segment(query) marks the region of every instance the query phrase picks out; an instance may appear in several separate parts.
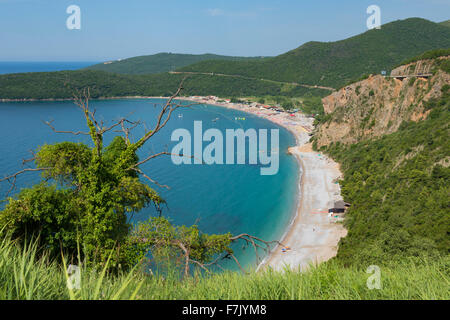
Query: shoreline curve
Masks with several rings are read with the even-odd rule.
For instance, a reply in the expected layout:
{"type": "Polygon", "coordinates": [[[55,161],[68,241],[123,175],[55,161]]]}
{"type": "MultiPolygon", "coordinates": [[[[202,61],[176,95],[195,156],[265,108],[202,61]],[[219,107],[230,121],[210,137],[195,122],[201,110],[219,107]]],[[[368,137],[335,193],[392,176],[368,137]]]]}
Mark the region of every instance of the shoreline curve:
{"type": "Polygon", "coordinates": [[[290,131],[296,139],[296,146],[289,148],[289,152],[296,157],[301,169],[298,192],[299,192],[296,211],[280,241],[281,245],[275,246],[257,267],[256,271],[270,268],[281,272],[286,268],[303,271],[308,269],[311,265],[315,265],[333,258],[337,253],[339,240],[347,235],[347,230],[341,225],[342,217],[337,217],[328,213],[328,208],[332,207],[335,201],[342,200],[340,193],[340,188],[337,181],[342,175],[339,168],[339,164],[319,152],[313,151],[309,135],[314,129],[313,123],[314,119],[298,113],[292,117],[288,112],[278,113],[241,104],[228,102],[224,103],[218,103],[203,97],[179,98],[184,100],[234,109],[262,117],[290,131]]]}

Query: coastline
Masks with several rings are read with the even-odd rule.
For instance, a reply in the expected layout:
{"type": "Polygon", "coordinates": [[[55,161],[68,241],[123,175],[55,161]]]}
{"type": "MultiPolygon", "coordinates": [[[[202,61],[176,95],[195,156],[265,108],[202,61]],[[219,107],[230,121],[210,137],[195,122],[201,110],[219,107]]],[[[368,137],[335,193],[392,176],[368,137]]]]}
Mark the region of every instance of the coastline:
{"type": "MultiPolygon", "coordinates": [[[[286,112],[276,112],[263,108],[225,101],[221,102],[207,97],[177,97],[176,100],[195,102],[202,104],[208,104],[238,110],[264,118],[290,131],[296,139],[296,146],[289,148],[289,152],[295,156],[301,170],[299,180],[297,204],[296,210],[280,240],[282,245],[275,246],[257,267],[257,271],[262,269],[271,268],[282,272],[285,268],[305,270],[311,264],[316,264],[328,260],[337,254],[337,246],[340,238],[345,237],[347,233],[346,229],[340,224],[339,220],[328,214],[328,208],[332,208],[334,201],[341,200],[339,185],[333,182],[341,176],[338,164],[318,152],[313,151],[309,142],[310,138],[309,134],[313,131],[313,118],[309,118],[299,112],[292,115],[286,112]]],[[[170,97],[135,96],[121,97],[100,97],[91,100],[134,99],[166,99],[170,97]]],[[[70,101],[74,99],[0,99],[0,102],[56,101],[70,101]]]]}
{"type": "MultiPolygon", "coordinates": [[[[7,99],[1,98],[0,102],[37,102],[41,101],[45,102],[52,101],[74,101],[74,99],[72,98],[59,98],[37,99],[33,98],[29,99],[28,98],[18,99],[7,99]]],[[[90,100],[105,100],[126,99],[167,99],[171,97],[165,97],[159,96],[161,97],[153,96],[116,96],[114,97],[104,97],[90,98],[90,100]]],[[[176,99],[180,100],[185,100],[184,96],[176,99]]]]}
{"type": "Polygon", "coordinates": [[[181,98],[189,101],[235,109],[262,117],[287,129],[293,134],[296,140],[296,146],[289,148],[289,152],[296,157],[301,169],[301,173],[299,181],[299,192],[296,212],[287,229],[280,240],[281,246],[277,244],[258,266],[256,270],[271,268],[278,271],[282,271],[286,268],[303,271],[309,268],[311,264],[315,265],[330,259],[337,255],[338,243],[341,238],[346,236],[347,231],[341,223],[342,219],[328,213],[328,209],[333,207],[335,201],[342,200],[339,186],[336,182],[342,175],[339,169],[339,164],[319,152],[313,151],[309,134],[314,130],[313,119],[297,112],[294,117],[285,112],[279,113],[246,105],[228,102],[220,103],[209,100],[203,100],[203,97],[190,98],[181,98]]]}

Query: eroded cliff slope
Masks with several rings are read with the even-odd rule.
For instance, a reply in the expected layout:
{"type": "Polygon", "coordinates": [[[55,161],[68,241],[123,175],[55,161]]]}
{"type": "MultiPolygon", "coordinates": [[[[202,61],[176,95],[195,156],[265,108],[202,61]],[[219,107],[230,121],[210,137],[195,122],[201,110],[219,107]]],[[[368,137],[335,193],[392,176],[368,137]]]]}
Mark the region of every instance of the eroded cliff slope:
{"type": "Polygon", "coordinates": [[[319,148],[334,142],[349,143],[354,143],[367,138],[376,137],[397,131],[403,121],[418,121],[427,117],[429,113],[429,102],[441,97],[443,87],[450,84],[450,74],[449,70],[450,56],[446,55],[435,59],[421,60],[398,67],[391,72],[391,76],[373,75],[368,78],[345,87],[323,99],[324,110],[326,115],[318,126],[314,139],[315,145],[319,148]]]}

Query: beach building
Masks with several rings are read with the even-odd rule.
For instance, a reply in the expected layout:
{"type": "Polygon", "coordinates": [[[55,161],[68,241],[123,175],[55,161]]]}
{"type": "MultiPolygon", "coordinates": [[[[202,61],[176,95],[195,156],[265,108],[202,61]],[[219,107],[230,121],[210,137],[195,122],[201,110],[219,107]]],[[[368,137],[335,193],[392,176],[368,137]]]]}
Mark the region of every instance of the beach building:
{"type": "Polygon", "coordinates": [[[350,204],[341,200],[340,201],[336,201],[334,204],[334,207],[329,209],[328,212],[331,213],[345,213],[346,209],[351,206],[350,205],[350,204]]]}

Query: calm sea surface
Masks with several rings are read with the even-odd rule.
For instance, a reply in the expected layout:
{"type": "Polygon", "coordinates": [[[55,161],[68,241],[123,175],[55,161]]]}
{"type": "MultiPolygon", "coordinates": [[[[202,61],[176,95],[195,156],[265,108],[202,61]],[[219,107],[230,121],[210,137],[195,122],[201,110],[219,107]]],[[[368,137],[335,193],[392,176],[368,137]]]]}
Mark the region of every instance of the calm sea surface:
{"type": "Polygon", "coordinates": [[[68,70],[75,70],[79,69],[84,68],[91,65],[96,64],[96,62],[4,62],[0,61],[0,74],[16,73],[33,72],[46,72],[68,70]]]}
{"type": "MultiPolygon", "coordinates": [[[[280,239],[295,212],[298,190],[298,164],[294,157],[286,154],[287,147],[295,145],[295,140],[291,133],[264,119],[238,111],[219,107],[203,105],[176,111],[166,127],[149,141],[140,152],[141,159],[148,154],[163,151],[167,146],[169,151],[176,142],[169,141],[172,131],[178,128],[187,128],[193,135],[193,123],[197,120],[203,122],[203,131],[209,128],[216,128],[222,131],[225,138],[225,129],[240,128],[271,129],[280,128],[280,169],[277,175],[261,177],[259,165],[173,165],[169,156],[161,157],[150,161],[142,167],[146,174],[162,184],[170,186],[169,190],[152,185],[168,203],[168,208],[164,209],[163,214],[172,219],[175,224],[191,225],[197,223],[202,231],[208,233],[248,233],[269,240],[280,239]],[[235,120],[244,116],[246,120],[235,120]]],[[[71,102],[14,102],[0,104],[0,177],[22,169],[22,159],[32,157],[28,150],[35,150],[39,146],[68,140],[92,144],[86,136],[75,136],[68,134],[56,134],[41,121],[54,120],[54,126],[59,130],[86,130],[85,122],[80,109],[71,102]]],[[[93,100],[89,105],[97,110],[97,118],[106,122],[123,117],[144,121],[149,129],[153,126],[162,100],[154,99],[149,100],[130,99],[126,100],[93,100]]],[[[234,247],[238,257],[247,268],[255,265],[255,256],[252,248],[243,248],[242,244],[234,247]]],[[[39,173],[31,173],[20,176],[17,182],[19,188],[29,187],[39,181],[39,173]]],[[[154,208],[149,207],[134,215],[133,222],[144,220],[156,214],[154,208]]],[[[5,195],[9,188],[9,183],[0,183],[0,199],[4,199],[5,195]]],[[[133,138],[137,138],[142,134],[144,129],[135,130],[133,138]]],[[[114,133],[105,136],[105,144],[110,142],[114,133]]],[[[228,262],[228,267],[236,269],[234,265],[228,262]]]]}

